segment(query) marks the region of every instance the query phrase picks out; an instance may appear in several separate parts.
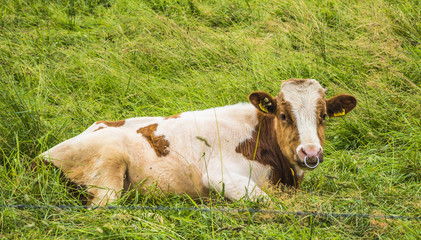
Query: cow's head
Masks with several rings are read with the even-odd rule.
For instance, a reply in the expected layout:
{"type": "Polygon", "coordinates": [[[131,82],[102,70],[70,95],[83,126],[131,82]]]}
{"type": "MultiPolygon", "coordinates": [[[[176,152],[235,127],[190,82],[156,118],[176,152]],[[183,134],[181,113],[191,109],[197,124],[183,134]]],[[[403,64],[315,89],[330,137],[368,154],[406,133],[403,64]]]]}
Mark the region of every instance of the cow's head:
{"type": "Polygon", "coordinates": [[[301,80],[295,79],[291,79],[282,84],[281,90],[275,98],[264,92],[253,92],[249,97],[250,102],[259,110],[264,114],[269,114],[274,116],[274,124],[278,143],[282,152],[293,166],[298,166],[302,169],[316,168],[319,163],[323,161],[323,148],[325,141],[325,121],[327,116],[332,117],[342,116],[348,113],[356,106],[357,102],[356,98],[350,95],[338,95],[328,99],[325,98],[325,89],[315,80],[311,79],[301,80]]]}

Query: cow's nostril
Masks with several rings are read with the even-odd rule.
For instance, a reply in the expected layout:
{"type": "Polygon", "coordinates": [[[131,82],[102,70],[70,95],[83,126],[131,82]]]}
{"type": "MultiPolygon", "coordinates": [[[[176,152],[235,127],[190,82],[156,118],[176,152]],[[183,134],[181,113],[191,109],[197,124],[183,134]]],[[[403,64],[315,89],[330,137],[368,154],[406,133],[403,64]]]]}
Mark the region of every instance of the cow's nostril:
{"type": "Polygon", "coordinates": [[[323,151],[321,147],[316,145],[306,145],[308,146],[304,146],[301,148],[301,152],[305,155],[304,156],[310,157],[308,158],[318,157],[322,152],[323,151]]]}
{"type": "Polygon", "coordinates": [[[320,163],[323,161],[323,150],[321,146],[317,144],[306,144],[304,145],[300,145],[298,149],[297,147],[297,152],[299,156],[299,161],[304,164],[308,167],[310,168],[315,167],[320,163]]]}

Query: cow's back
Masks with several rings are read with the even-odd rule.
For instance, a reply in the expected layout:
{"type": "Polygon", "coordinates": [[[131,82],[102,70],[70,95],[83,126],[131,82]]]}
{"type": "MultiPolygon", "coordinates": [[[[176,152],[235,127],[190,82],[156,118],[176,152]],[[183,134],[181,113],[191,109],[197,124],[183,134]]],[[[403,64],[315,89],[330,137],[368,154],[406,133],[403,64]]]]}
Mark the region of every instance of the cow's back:
{"type": "Polygon", "coordinates": [[[189,112],[169,117],[143,117],[117,121],[100,121],[95,123],[78,136],[61,143],[44,153],[45,158],[56,166],[62,169],[67,177],[78,184],[89,185],[95,184],[95,179],[100,179],[105,173],[109,175],[99,183],[107,185],[107,178],[117,178],[111,169],[117,169],[116,174],[121,174],[120,169],[122,165],[125,170],[124,175],[125,183],[143,191],[156,187],[166,192],[181,194],[185,193],[191,196],[201,196],[207,193],[208,186],[205,186],[203,179],[205,174],[219,174],[220,169],[232,165],[232,161],[236,161],[243,156],[235,151],[235,147],[241,142],[250,137],[257,121],[254,117],[254,108],[247,104],[238,104],[231,106],[201,111],[189,112]],[[213,172],[209,172],[209,166],[213,166],[213,172]]]}

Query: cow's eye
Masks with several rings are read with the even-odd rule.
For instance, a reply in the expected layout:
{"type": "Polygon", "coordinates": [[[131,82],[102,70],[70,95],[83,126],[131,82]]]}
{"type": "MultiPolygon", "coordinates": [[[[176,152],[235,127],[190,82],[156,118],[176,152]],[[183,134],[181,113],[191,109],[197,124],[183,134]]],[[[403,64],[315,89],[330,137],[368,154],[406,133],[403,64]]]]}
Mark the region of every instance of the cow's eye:
{"type": "Polygon", "coordinates": [[[326,120],[327,114],[323,114],[322,119],[325,120],[326,120]]]}
{"type": "Polygon", "coordinates": [[[285,121],[286,119],[286,115],[283,113],[281,113],[280,116],[281,120],[285,121]]]}

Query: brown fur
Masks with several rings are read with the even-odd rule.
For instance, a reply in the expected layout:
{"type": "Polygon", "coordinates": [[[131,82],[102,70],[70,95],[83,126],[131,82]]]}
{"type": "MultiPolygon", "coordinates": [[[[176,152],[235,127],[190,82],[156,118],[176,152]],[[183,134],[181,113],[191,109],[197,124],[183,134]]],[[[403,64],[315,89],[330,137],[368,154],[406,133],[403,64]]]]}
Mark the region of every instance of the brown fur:
{"type": "Polygon", "coordinates": [[[292,108],[289,102],[285,101],[281,93],[277,98],[278,100],[276,116],[277,118],[275,123],[275,127],[277,132],[277,142],[281,148],[283,153],[287,160],[290,164],[294,165],[296,164],[295,159],[297,158],[295,149],[300,143],[299,135],[294,114],[292,112],[292,108]],[[281,114],[285,114],[286,120],[279,119],[281,114]]]}
{"type": "Polygon", "coordinates": [[[105,128],[101,126],[100,126],[98,129],[94,130],[94,132],[105,128]]]}
{"type": "Polygon", "coordinates": [[[177,114],[169,116],[168,116],[164,118],[166,120],[175,118],[174,119],[176,118],[180,118],[181,116],[180,115],[182,114],[177,114]]]}
{"type": "Polygon", "coordinates": [[[158,124],[152,124],[145,127],[138,129],[137,132],[142,134],[153,148],[155,152],[158,157],[162,157],[165,156],[169,154],[169,150],[166,148],[168,148],[170,144],[164,137],[165,136],[157,136],[153,133],[157,130],[158,124]]]}
{"type": "Polygon", "coordinates": [[[318,120],[317,127],[317,134],[319,137],[321,146],[324,147],[325,143],[325,136],[326,120],[322,118],[324,117],[322,116],[326,114],[326,102],[324,98],[320,98],[317,103],[317,111],[316,116],[317,114],[317,122],[318,120]]]}
{"type": "Polygon", "coordinates": [[[357,101],[355,97],[351,96],[352,95],[340,94],[342,95],[337,95],[331,98],[326,101],[327,109],[327,113],[329,117],[333,117],[335,113],[341,113],[343,109],[345,110],[345,114],[351,111],[357,105],[357,101]]]}
{"type": "Polygon", "coordinates": [[[283,82],[291,82],[295,84],[296,85],[300,85],[305,83],[308,79],[300,79],[292,78],[283,82]]]}
{"type": "Polygon", "coordinates": [[[256,108],[262,112],[269,113],[275,113],[276,109],[276,100],[267,93],[259,91],[257,91],[252,93],[248,96],[250,103],[252,103],[256,108]],[[261,108],[263,107],[264,109],[261,108]]]}
{"type": "MultiPolygon", "coordinates": [[[[96,124],[100,124],[102,123],[109,127],[120,127],[124,125],[125,124],[125,120],[120,120],[118,121],[100,121],[96,122],[96,124]]],[[[98,128],[97,130],[99,130],[98,128]]]]}
{"type": "MultiPolygon", "coordinates": [[[[292,112],[292,108],[289,102],[285,101],[281,92],[276,98],[272,98],[269,94],[262,92],[255,92],[249,95],[249,101],[259,110],[257,117],[260,119],[261,125],[259,140],[255,156],[254,157],[259,127],[258,125],[253,133],[252,138],[242,143],[236,147],[236,151],[243,154],[246,158],[260,162],[266,165],[270,165],[273,169],[271,181],[275,184],[282,183],[286,185],[298,187],[302,180],[304,175],[297,176],[293,170],[296,169],[298,156],[295,150],[300,144],[299,135],[295,117],[292,112]],[[261,104],[267,109],[267,112],[261,110],[261,104]],[[270,103],[269,106],[264,106],[265,102],[270,103]],[[285,115],[285,119],[282,119],[281,115],[285,115]]],[[[317,103],[317,132],[321,146],[324,146],[325,138],[325,121],[323,117],[326,113],[326,103],[324,90],[320,90],[320,97],[317,103]]],[[[291,79],[294,84],[303,84],[306,80],[291,79]]],[[[323,160],[323,153],[319,157],[321,163],[323,160]]]]}
{"type": "MultiPolygon", "coordinates": [[[[323,90],[320,90],[320,93],[322,97],[319,98],[317,102],[316,113],[318,123],[317,124],[317,132],[320,142],[321,147],[324,147],[325,141],[325,130],[326,122],[323,118],[324,115],[327,115],[326,103],[325,94],[323,90]]],[[[320,154],[319,158],[320,162],[323,162],[323,154],[320,154]]]]}
{"type": "Polygon", "coordinates": [[[290,186],[297,186],[299,179],[293,176],[291,169],[292,167],[280,149],[276,139],[276,135],[274,123],[275,119],[273,115],[257,113],[260,120],[260,124],[256,126],[255,130],[253,131],[252,138],[240,143],[236,148],[236,152],[241,154],[248,159],[257,161],[265,165],[270,165],[272,168],[272,173],[271,180],[273,184],[281,183],[290,186]],[[258,140],[258,144],[256,154],[254,155],[257,142],[258,140]],[[259,125],[260,125],[260,130],[259,139],[257,140],[259,129],[259,125]]]}
{"type": "MultiPolygon", "coordinates": [[[[298,129],[295,122],[296,122],[295,118],[292,112],[292,109],[289,103],[283,99],[283,94],[278,95],[279,102],[276,116],[280,116],[282,113],[286,115],[286,121],[277,121],[278,141],[284,153],[288,159],[293,161],[297,158],[295,150],[300,143],[298,129]]],[[[320,142],[320,144],[323,148],[325,141],[325,121],[322,116],[326,114],[326,101],[324,97],[324,92],[320,92],[321,96],[318,100],[316,109],[317,121],[317,132],[320,142]]],[[[323,154],[320,154],[319,158],[320,162],[323,162],[323,154]]]]}
{"type": "MultiPolygon", "coordinates": [[[[133,144],[138,148],[140,139],[143,150],[147,150],[142,158],[133,160],[127,146],[126,135],[122,134],[119,138],[107,137],[114,132],[121,132],[113,127],[125,126],[125,120],[119,121],[100,121],[95,123],[102,125],[93,127],[94,132],[107,127],[112,127],[94,134],[86,135],[79,142],[57,145],[43,156],[50,160],[43,163],[59,169],[62,175],[72,180],[67,182],[73,186],[89,186],[87,200],[93,204],[102,206],[118,198],[125,189],[135,186],[142,190],[144,186],[154,185],[163,190],[176,193],[185,193],[191,196],[203,196],[207,191],[207,185],[203,185],[202,173],[194,164],[187,165],[177,162],[175,156],[170,156],[160,161],[156,160],[145,141],[139,136],[133,144]],[[164,168],[165,177],[159,176],[164,168]],[[152,162],[148,160],[152,157],[152,162]]],[[[280,183],[290,186],[298,187],[303,179],[304,173],[302,164],[298,162],[297,154],[295,150],[300,143],[296,120],[292,112],[290,103],[285,101],[281,92],[275,99],[265,92],[256,92],[249,95],[250,102],[257,108],[256,112],[259,123],[255,126],[251,138],[238,144],[235,150],[246,158],[271,167],[271,182],[276,185],[280,183]]],[[[317,131],[322,147],[324,143],[324,136],[325,122],[323,117],[326,113],[330,115],[343,112],[347,113],[355,107],[356,99],[349,95],[339,95],[325,101],[324,90],[319,90],[323,92],[317,103],[317,131]]],[[[159,158],[169,155],[169,141],[162,135],[154,135],[159,125],[155,123],[138,129],[137,133],[142,134],[159,158]]],[[[289,80],[299,84],[304,83],[305,80],[289,80]]],[[[180,114],[167,117],[164,119],[179,118],[180,114]]],[[[130,145],[133,141],[128,141],[130,145]]]]}

